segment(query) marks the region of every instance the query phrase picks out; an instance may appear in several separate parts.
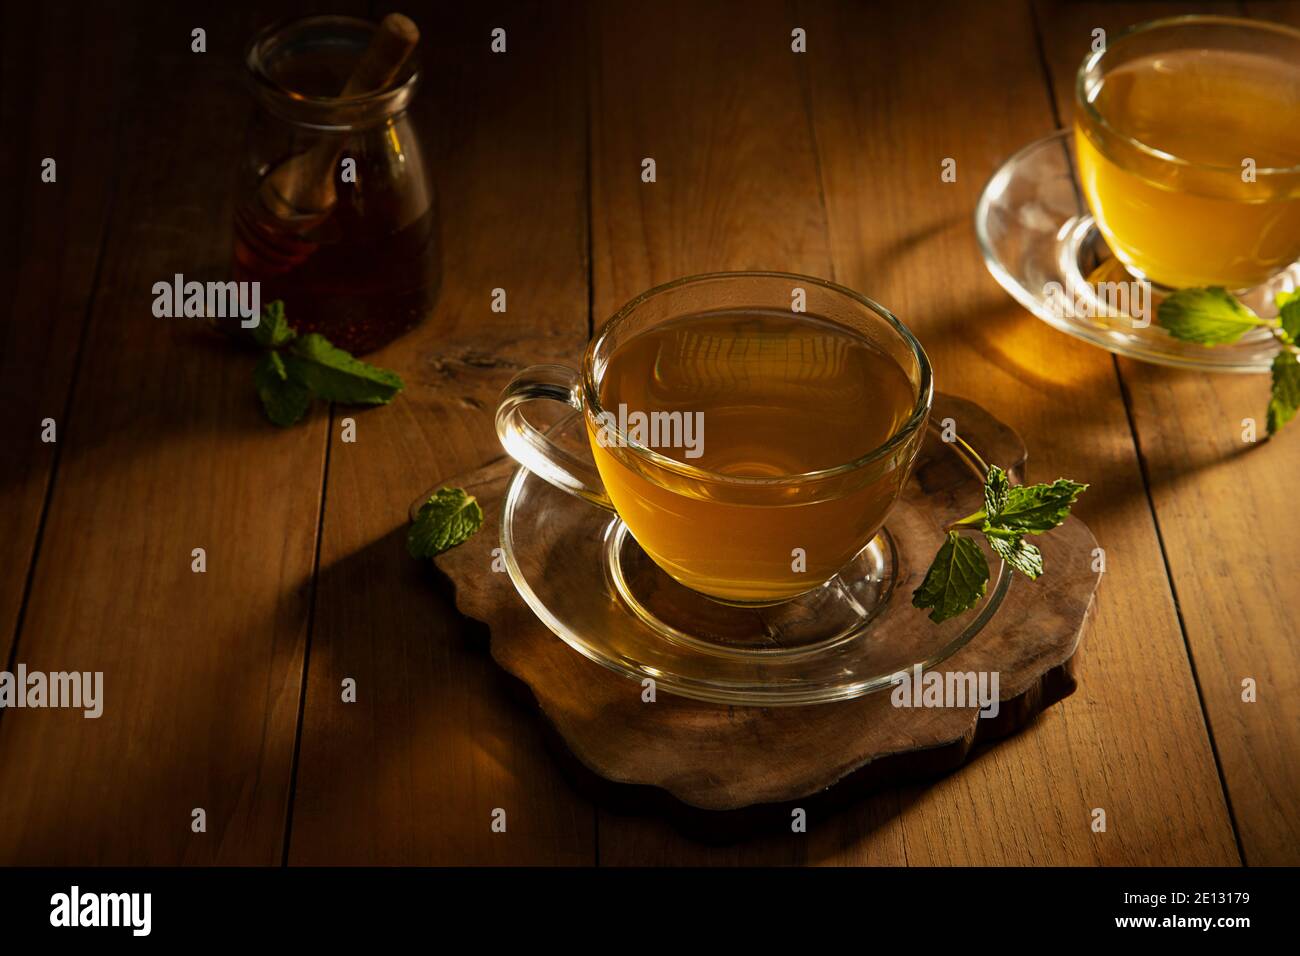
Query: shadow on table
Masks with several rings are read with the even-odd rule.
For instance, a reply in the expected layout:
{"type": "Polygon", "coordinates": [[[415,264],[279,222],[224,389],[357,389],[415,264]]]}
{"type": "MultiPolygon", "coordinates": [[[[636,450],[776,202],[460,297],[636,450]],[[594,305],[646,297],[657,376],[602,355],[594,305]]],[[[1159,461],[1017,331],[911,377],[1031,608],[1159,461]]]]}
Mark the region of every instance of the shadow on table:
{"type": "Polygon", "coordinates": [[[450,582],[427,561],[412,559],[406,549],[408,499],[419,489],[388,490],[374,507],[393,508],[393,531],[333,558],[342,547],[327,540],[349,521],[342,508],[326,514],[320,571],[315,584],[316,604],[290,845],[292,864],[472,865],[485,864],[590,864],[594,855],[589,808],[549,760],[535,708],[513,696],[509,677],[489,658],[486,626],[456,613],[450,582]],[[354,719],[339,721],[334,715],[342,678],[355,677],[363,708],[354,719]],[[493,834],[487,824],[490,807],[509,806],[511,817],[537,822],[510,828],[510,841],[493,834]]]}
{"type": "MultiPolygon", "coordinates": [[[[822,792],[789,801],[726,811],[704,810],[684,804],[658,787],[617,783],[599,777],[579,761],[543,718],[551,751],[577,789],[601,809],[620,816],[650,816],[665,821],[684,836],[705,846],[728,846],[746,840],[804,839],[804,835],[791,833],[792,813],[797,809],[805,810],[808,820],[824,825],[828,818],[857,815],[862,818],[857,833],[863,839],[887,825],[924,796],[924,786],[973,764],[992,750],[998,741],[1032,728],[1040,716],[1017,716],[1011,707],[991,721],[981,720],[976,740],[960,742],[950,746],[890,756],[889,760],[865,765],[822,792]],[[892,790],[897,798],[884,807],[870,798],[892,790]]],[[[1072,693],[1076,685],[1069,669],[1057,669],[1043,677],[1044,709],[1072,693]]],[[[509,677],[514,695],[532,701],[527,685],[509,677]]],[[[806,844],[801,842],[797,852],[806,853],[806,844]]]]}

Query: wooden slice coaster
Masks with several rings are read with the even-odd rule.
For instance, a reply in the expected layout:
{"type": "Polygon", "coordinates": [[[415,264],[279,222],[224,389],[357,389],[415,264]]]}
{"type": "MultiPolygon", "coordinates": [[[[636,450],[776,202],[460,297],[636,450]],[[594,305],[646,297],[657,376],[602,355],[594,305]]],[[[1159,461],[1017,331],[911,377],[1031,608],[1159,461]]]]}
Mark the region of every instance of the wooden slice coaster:
{"type": "MultiPolygon", "coordinates": [[[[888,688],[847,702],[771,708],[710,704],[660,693],[654,703],[642,702],[642,686],[579,655],[538,620],[515,591],[508,573],[492,573],[503,496],[515,462],[504,458],[449,482],[476,494],[485,512],[484,528],[465,544],[437,558],[436,564],[454,584],[458,610],[488,626],[492,658],[527,688],[565,752],[565,764],[577,774],[577,783],[615,810],[663,812],[691,834],[707,840],[727,840],[779,819],[788,827],[790,807],[821,808],[853,799],[881,784],[936,776],[961,766],[976,746],[1011,734],[1075,689],[1072,664],[1101,574],[1093,570],[1096,541],[1089,529],[1075,517],[1033,542],[1041,548],[1048,573],[1035,582],[1016,575],[1000,610],[981,632],[935,669],[940,673],[998,672],[1000,705],[996,717],[979,717],[977,707],[895,707],[888,688]]],[[[931,421],[953,418],[961,437],[989,462],[1002,464],[1018,482],[1027,451],[1018,435],[973,402],[937,394],[931,421]]],[[[915,470],[919,481],[928,481],[924,450],[915,470]]]]}

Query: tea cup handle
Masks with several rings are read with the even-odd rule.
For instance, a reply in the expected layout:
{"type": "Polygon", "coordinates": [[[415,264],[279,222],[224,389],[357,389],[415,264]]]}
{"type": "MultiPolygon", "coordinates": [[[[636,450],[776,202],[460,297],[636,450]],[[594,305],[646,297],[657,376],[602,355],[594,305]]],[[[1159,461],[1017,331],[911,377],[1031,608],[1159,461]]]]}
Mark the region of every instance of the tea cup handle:
{"type": "Polygon", "coordinates": [[[531,401],[546,399],[566,404],[581,413],[583,409],[580,374],[564,365],[535,365],[525,369],[515,376],[502,393],[495,415],[496,430],[502,445],[508,454],[529,471],[558,488],[608,510],[614,510],[596,468],[560,447],[531,425],[522,415],[522,406],[531,401]]]}

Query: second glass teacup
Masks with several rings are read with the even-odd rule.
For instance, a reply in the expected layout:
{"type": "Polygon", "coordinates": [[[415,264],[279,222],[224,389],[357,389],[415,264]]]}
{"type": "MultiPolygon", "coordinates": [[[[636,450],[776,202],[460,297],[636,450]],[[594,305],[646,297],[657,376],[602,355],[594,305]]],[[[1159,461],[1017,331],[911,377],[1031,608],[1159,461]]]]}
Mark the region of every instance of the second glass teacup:
{"type": "Polygon", "coordinates": [[[884,307],[846,288],[819,279],[783,273],[714,273],[677,280],[644,293],[627,304],[598,331],[584,354],[581,373],[563,366],[541,365],[524,370],[507,386],[497,410],[496,425],[502,444],[519,463],[557,487],[617,513],[648,557],[678,582],[721,603],[754,606],[777,604],[826,583],[871,543],[899,495],[919,448],[933,399],[931,367],[916,338],[884,307]],[[581,411],[595,466],[552,442],[524,418],[522,406],[535,399],[552,399],[581,411]]]}
{"type": "Polygon", "coordinates": [[[1130,28],[1084,60],[1076,82],[1076,153],[1082,190],[1106,243],[1133,276],[1170,289],[1216,285],[1241,292],[1266,283],[1300,258],[1300,128],[1295,121],[1300,95],[1300,31],[1273,23],[1211,16],[1188,16],[1155,21],[1130,28]]]}

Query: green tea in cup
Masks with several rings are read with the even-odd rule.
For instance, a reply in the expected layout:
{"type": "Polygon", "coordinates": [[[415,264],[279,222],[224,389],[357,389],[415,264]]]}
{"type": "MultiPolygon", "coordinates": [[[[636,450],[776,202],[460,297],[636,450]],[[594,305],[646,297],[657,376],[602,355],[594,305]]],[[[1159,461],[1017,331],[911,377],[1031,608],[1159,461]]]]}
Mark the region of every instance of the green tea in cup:
{"type": "Polygon", "coordinates": [[[498,430],[508,451],[535,473],[618,513],[639,545],[658,566],[683,585],[726,603],[762,605],[783,601],[827,582],[873,540],[902,489],[919,446],[932,395],[929,366],[918,343],[896,319],[870,301],[818,279],[767,273],[738,273],[697,277],[662,287],[634,300],[600,330],[586,351],[582,376],[554,365],[525,370],[508,388],[498,412],[498,430]],[[523,422],[517,405],[534,397],[563,398],[583,410],[595,469],[561,452],[523,422]],[[806,311],[793,311],[788,303],[805,295],[806,311]]]}
{"type": "Polygon", "coordinates": [[[1300,31],[1268,23],[1217,17],[1179,17],[1134,27],[1085,60],[1076,87],[1076,156],[1082,190],[1103,238],[1132,274],[1171,289],[1215,285],[1238,291],[1262,284],[1300,258],[1300,31]]]}

